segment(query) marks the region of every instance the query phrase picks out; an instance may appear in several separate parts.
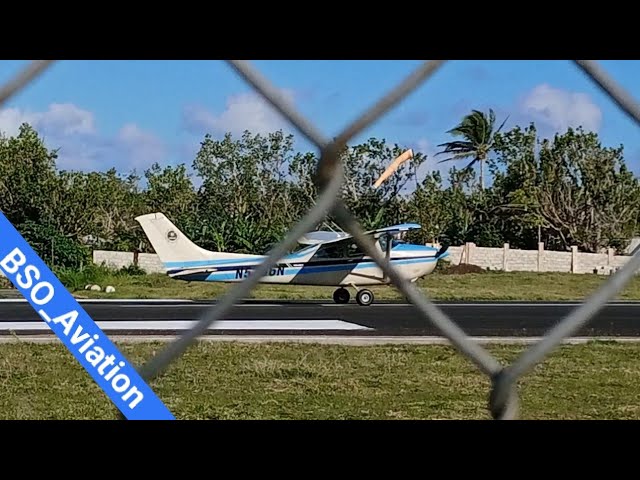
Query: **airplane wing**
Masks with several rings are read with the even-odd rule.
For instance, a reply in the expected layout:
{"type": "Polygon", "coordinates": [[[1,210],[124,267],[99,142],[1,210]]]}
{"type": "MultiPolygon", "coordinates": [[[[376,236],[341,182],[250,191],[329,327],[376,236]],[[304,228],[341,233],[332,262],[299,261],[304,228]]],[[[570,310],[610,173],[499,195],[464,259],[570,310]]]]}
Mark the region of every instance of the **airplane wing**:
{"type": "Polygon", "coordinates": [[[421,229],[421,225],[414,223],[404,223],[396,225],[373,230],[364,233],[368,235],[374,235],[375,238],[381,233],[394,233],[401,232],[418,229],[421,229]]]}
{"type": "MultiPolygon", "coordinates": [[[[336,242],[340,240],[346,240],[353,237],[351,235],[345,232],[323,231],[313,231],[306,234],[298,240],[298,243],[305,245],[315,245],[336,242]]],[[[421,225],[414,223],[405,223],[364,232],[367,235],[372,235],[377,238],[382,233],[394,233],[412,230],[421,228],[421,225]]]]}
{"type": "Polygon", "coordinates": [[[309,232],[299,239],[298,243],[305,245],[315,245],[329,242],[333,242],[337,240],[350,237],[350,235],[346,233],[342,232],[324,231],[312,231],[314,232],[309,232]]]}

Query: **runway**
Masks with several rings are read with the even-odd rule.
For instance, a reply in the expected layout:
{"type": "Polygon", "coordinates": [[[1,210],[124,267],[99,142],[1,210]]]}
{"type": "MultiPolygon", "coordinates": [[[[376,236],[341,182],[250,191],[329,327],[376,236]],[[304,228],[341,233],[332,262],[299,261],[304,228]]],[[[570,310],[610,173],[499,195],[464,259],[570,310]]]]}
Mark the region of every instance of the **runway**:
{"type": "MultiPolygon", "coordinates": [[[[363,307],[356,304],[340,305],[328,302],[296,301],[247,301],[236,306],[206,332],[206,336],[303,336],[414,337],[441,337],[440,332],[411,304],[378,302],[368,307],[363,307]]],[[[437,302],[436,304],[469,335],[475,337],[541,337],[581,303],[549,302],[437,302]]],[[[102,330],[111,335],[172,335],[190,327],[214,302],[171,301],[81,300],[80,304],[102,330]]],[[[593,318],[589,324],[576,333],[574,337],[640,337],[640,302],[617,302],[609,304],[593,318]]],[[[51,330],[27,302],[21,299],[0,300],[0,336],[51,334],[51,330]]]]}

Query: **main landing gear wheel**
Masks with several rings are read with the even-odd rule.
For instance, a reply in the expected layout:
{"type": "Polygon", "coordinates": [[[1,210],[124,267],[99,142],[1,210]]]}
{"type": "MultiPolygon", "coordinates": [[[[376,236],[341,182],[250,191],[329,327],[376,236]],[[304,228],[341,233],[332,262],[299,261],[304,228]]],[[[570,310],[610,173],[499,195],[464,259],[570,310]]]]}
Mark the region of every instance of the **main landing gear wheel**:
{"type": "Polygon", "coordinates": [[[372,304],[374,300],[374,296],[372,292],[370,290],[364,289],[363,290],[359,290],[356,296],[356,302],[362,306],[368,306],[372,304]]]}
{"type": "Polygon", "coordinates": [[[339,288],[334,292],[333,296],[334,302],[338,304],[345,304],[349,302],[350,298],[350,294],[348,290],[344,288],[339,288]]]}

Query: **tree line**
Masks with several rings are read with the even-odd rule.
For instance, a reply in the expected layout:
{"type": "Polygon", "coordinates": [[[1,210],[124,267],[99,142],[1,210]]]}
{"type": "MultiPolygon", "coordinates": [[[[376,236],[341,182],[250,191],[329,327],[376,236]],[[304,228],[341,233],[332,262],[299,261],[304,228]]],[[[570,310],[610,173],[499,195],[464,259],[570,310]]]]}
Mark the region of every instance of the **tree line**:
{"type": "MultiPolygon", "coordinates": [[[[576,244],[581,251],[596,252],[610,246],[621,252],[639,231],[640,184],[626,165],[622,147],[603,147],[597,134],[579,128],[557,133],[553,138],[541,138],[534,123],[503,132],[504,122],[497,128],[495,114],[473,110],[448,132],[451,136],[433,160],[419,151],[376,190],[371,186],[394,158],[408,147],[373,138],[341,151],[346,178],[342,190],[342,199],[366,229],[410,221],[422,224],[422,230],[412,233],[411,241],[460,245],[470,240],[481,246],[498,247],[507,242],[514,248],[535,249],[541,240],[549,250],[568,250],[576,244]],[[451,163],[446,176],[434,165],[451,163]]],[[[48,148],[31,125],[23,124],[15,137],[0,136],[0,209],[49,265],[76,269],[91,262],[91,249],[153,252],[134,217],[144,213],[162,211],[194,242],[207,249],[232,252],[266,253],[311,206],[318,194],[312,178],[318,158],[315,152],[295,152],[293,136],[277,131],[262,136],[246,131],[236,139],[230,133],[219,139],[205,135],[189,172],[186,164],[163,166],[155,164],[143,172],[120,173],[115,170],[86,172],[57,169],[58,150],[48,148]]],[[[319,228],[332,225],[330,216],[319,228]]]]}

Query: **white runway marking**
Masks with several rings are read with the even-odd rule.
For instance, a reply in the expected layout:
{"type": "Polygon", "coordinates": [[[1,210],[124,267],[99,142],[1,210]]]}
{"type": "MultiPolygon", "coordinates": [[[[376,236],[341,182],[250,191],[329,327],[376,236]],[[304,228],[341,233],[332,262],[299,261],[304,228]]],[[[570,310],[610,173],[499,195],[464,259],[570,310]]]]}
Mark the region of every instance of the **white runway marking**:
{"type": "MultiPolygon", "coordinates": [[[[142,304],[147,303],[158,303],[169,302],[173,304],[189,304],[193,303],[193,300],[172,299],[83,299],[75,298],[76,301],[80,303],[138,303],[142,304]]],[[[0,303],[27,303],[27,300],[23,298],[11,298],[7,299],[0,299],[0,303]]]]}
{"type": "MultiPolygon", "coordinates": [[[[213,307],[217,304],[190,304],[182,305],[178,304],[158,305],[152,305],[136,304],[130,305],[124,304],[119,307],[126,308],[180,308],[184,307],[195,308],[200,308],[204,309],[213,307]]],[[[284,307],[287,305],[279,304],[243,304],[234,306],[234,308],[239,306],[243,307],[258,307],[262,308],[271,307],[284,307]]]]}
{"type": "MultiPolygon", "coordinates": [[[[268,320],[264,321],[236,320],[227,320],[214,323],[208,330],[341,330],[372,330],[371,328],[338,320],[268,320]]],[[[96,322],[100,329],[106,332],[112,330],[185,330],[192,327],[196,322],[191,320],[179,321],[118,321],[96,322]]],[[[43,322],[0,322],[0,331],[19,330],[37,331],[44,330],[51,330],[48,324],[43,322]]]]}

